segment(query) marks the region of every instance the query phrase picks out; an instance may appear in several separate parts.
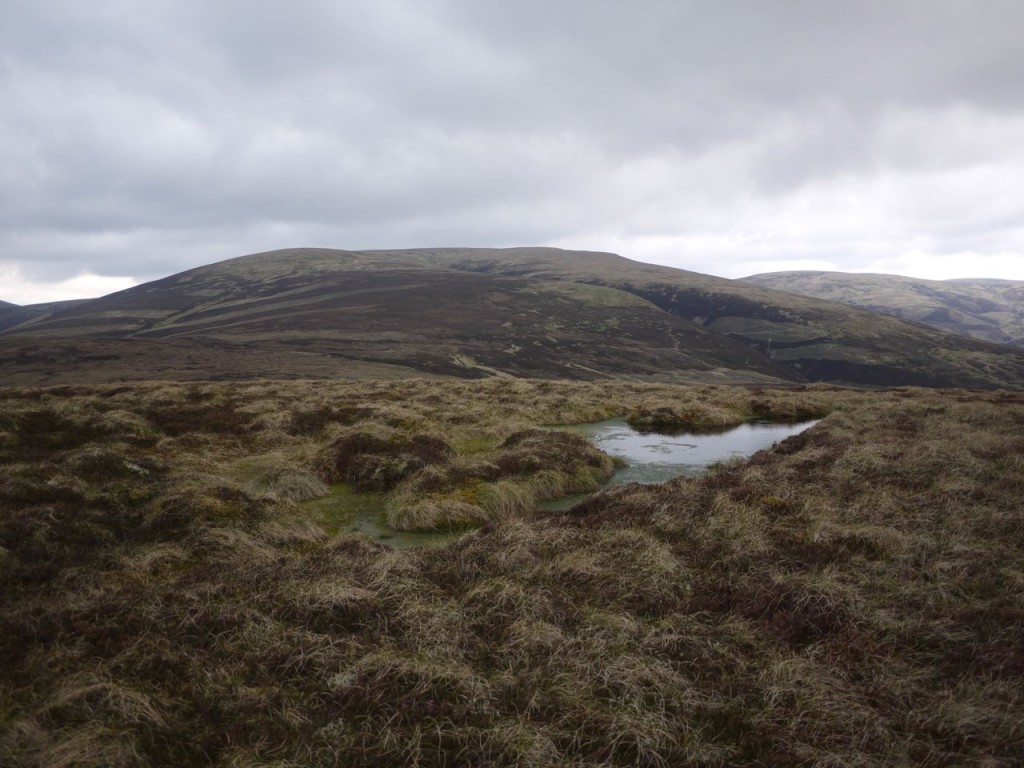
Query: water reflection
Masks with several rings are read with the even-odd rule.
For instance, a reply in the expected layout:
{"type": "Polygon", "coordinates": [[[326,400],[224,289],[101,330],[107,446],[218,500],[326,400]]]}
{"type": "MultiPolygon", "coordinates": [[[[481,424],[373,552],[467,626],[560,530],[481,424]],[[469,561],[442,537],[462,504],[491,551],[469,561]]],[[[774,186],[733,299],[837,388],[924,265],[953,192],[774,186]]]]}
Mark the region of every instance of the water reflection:
{"type": "MultiPolygon", "coordinates": [[[[682,475],[697,476],[711,464],[737,457],[746,457],[813,426],[817,421],[797,423],[780,423],[764,422],[746,423],[719,433],[670,435],[637,431],[620,418],[601,422],[562,428],[584,434],[604,451],[627,462],[628,466],[619,469],[608,482],[607,486],[631,483],[660,483],[682,475]]],[[[544,510],[568,509],[588,494],[543,502],[537,506],[544,510]]]]}
{"type": "Polygon", "coordinates": [[[571,428],[588,436],[599,448],[612,455],[624,459],[629,465],[616,473],[609,484],[623,484],[631,482],[652,483],[663,482],[676,476],[698,474],[710,464],[732,458],[749,456],[813,425],[816,421],[794,424],[772,423],[746,423],[721,433],[670,435],[639,432],[620,418],[571,428]]]}
{"type": "MultiPolygon", "coordinates": [[[[772,423],[747,423],[720,433],[670,435],[641,432],[631,427],[621,418],[589,424],[559,427],[563,430],[584,434],[604,451],[625,461],[628,465],[616,471],[605,487],[630,483],[658,483],[683,475],[697,475],[713,463],[735,457],[747,456],[812,426],[816,421],[794,424],[772,423]]],[[[464,535],[466,530],[427,531],[397,531],[387,526],[385,510],[385,493],[357,493],[347,484],[332,485],[329,495],[302,503],[306,512],[330,533],[355,533],[396,548],[442,544],[464,535]]],[[[550,511],[568,509],[591,494],[582,494],[538,503],[538,509],[550,511]]]]}

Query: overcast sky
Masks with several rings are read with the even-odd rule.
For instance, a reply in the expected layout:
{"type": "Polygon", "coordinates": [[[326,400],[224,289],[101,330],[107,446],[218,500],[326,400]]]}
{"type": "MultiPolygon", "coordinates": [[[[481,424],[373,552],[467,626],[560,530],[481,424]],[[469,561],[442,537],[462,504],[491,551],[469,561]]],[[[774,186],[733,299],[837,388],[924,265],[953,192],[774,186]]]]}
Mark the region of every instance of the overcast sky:
{"type": "Polygon", "coordinates": [[[544,245],[614,251],[625,256],[728,277],[790,268],[888,272],[935,278],[978,276],[1024,279],[1024,7],[1020,0],[299,0],[283,3],[260,0],[5,0],[0,28],[0,299],[21,303],[100,294],[243,253],[295,246],[365,248],[544,245]]]}

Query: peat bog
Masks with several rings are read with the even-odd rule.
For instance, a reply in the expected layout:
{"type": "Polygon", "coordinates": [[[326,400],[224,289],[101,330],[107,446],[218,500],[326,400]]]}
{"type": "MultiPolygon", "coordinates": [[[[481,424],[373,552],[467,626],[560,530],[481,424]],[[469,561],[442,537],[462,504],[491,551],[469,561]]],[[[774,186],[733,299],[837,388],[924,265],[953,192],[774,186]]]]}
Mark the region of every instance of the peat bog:
{"type": "Polygon", "coordinates": [[[1020,641],[1024,617],[1024,394],[905,388],[871,391],[817,385],[784,389],[486,379],[474,381],[151,383],[0,390],[0,764],[15,766],[638,766],[1015,765],[1024,751],[1024,648],[1020,641]],[[598,488],[616,469],[612,459],[579,437],[541,427],[612,419],[707,429],[762,419],[821,419],[813,427],[753,456],[720,462],[702,476],[608,488],[566,512],[537,513],[538,500],[598,488]],[[394,549],[347,530],[344,518],[315,501],[352,492],[375,494],[380,514],[393,528],[473,530],[441,546],[394,549]]]}

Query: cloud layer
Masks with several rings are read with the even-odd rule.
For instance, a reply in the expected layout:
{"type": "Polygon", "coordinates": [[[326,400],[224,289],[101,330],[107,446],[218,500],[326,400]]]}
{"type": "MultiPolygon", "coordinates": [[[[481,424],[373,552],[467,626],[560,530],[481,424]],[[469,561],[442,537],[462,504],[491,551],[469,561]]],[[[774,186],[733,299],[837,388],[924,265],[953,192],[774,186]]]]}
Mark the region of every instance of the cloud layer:
{"type": "Polygon", "coordinates": [[[387,0],[375,3],[301,0],[286,5],[188,0],[67,2],[14,0],[0,29],[0,219],[0,298],[15,301],[80,274],[142,281],[242,253],[303,244],[343,248],[545,244],[613,250],[627,256],[730,277],[791,267],[893,272],[929,277],[990,276],[1024,279],[1024,94],[1018,83],[1024,67],[1024,5],[1014,0],[863,0],[853,3],[681,0],[597,1],[387,0]]]}

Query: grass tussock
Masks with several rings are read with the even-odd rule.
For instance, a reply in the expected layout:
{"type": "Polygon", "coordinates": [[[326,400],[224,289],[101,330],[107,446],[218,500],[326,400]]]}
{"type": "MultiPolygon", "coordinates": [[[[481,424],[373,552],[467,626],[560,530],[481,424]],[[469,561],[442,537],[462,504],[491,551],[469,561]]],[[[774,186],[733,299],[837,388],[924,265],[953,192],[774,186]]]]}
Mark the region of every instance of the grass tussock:
{"type": "Polygon", "coordinates": [[[439,498],[418,500],[405,503],[396,502],[396,506],[388,511],[387,518],[388,525],[397,530],[414,531],[453,529],[479,526],[489,521],[490,517],[481,506],[454,499],[439,498]]]}
{"type": "Polygon", "coordinates": [[[322,478],[328,482],[348,482],[360,491],[387,491],[415,472],[428,466],[447,463],[454,455],[454,450],[441,438],[428,435],[405,435],[395,430],[382,431],[353,431],[344,433],[330,442],[317,457],[317,466],[322,478]]]}
{"type": "Polygon", "coordinates": [[[595,490],[614,472],[615,462],[611,457],[597,449],[582,436],[562,431],[534,428],[513,432],[494,449],[450,462],[438,461],[415,472],[399,485],[388,503],[387,524],[398,530],[434,530],[477,526],[532,513],[538,500],[595,490]]]}
{"type": "Polygon", "coordinates": [[[481,380],[476,382],[165,384],[0,391],[0,764],[14,766],[347,765],[616,766],[1015,765],[1024,752],[1021,627],[1024,622],[1024,529],[1019,506],[1024,480],[1024,397],[1014,394],[906,389],[872,392],[820,387],[756,391],[723,387],[481,380]],[[565,513],[535,514],[534,500],[594,487],[612,470],[608,457],[549,425],[660,410],[710,425],[761,418],[825,417],[818,425],[746,460],[723,463],[702,477],[604,491],[565,513]],[[442,547],[395,550],[315,520],[302,500],[323,494],[326,480],[386,490],[387,516],[395,528],[482,527],[442,547]]]}

